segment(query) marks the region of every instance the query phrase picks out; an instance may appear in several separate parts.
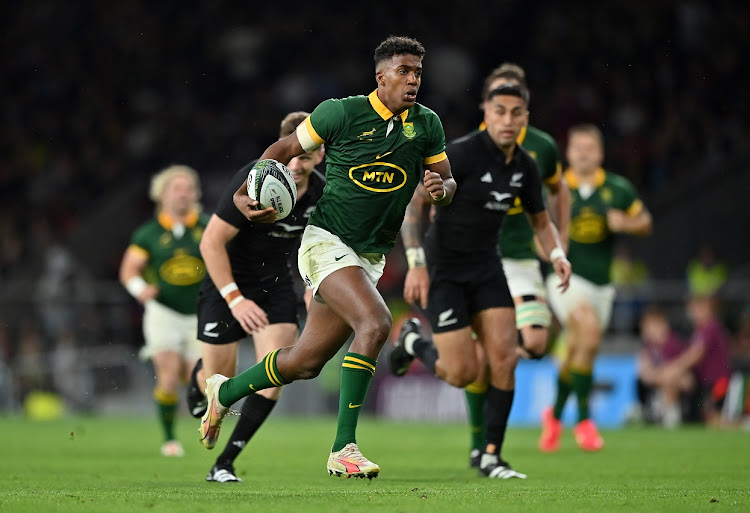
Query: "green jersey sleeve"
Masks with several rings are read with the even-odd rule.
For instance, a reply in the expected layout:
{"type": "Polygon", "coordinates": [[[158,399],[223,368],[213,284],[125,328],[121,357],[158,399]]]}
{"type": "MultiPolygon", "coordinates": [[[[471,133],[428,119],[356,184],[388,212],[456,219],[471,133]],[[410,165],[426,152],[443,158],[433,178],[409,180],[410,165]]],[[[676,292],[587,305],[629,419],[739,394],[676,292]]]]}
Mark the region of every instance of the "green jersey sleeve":
{"type": "Polygon", "coordinates": [[[131,238],[131,245],[136,246],[149,253],[151,252],[151,246],[153,238],[151,235],[152,230],[150,228],[149,223],[142,225],[135,230],[131,238]]]}
{"type": "Polygon", "coordinates": [[[617,209],[625,211],[628,215],[635,216],[643,210],[643,204],[639,197],[635,188],[629,180],[621,175],[613,176],[613,193],[612,206],[617,209]]]}
{"type": "Polygon", "coordinates": [[[308,132],[312,131],[311,138],[314,142],[320,144],[334,140],[343,132],[346,126],[346,114],[343,103],[338,99],[328,99],[319,104],[311,114],[305,123],[308,132]]]}
{"type": "Polygon", "coordinates": [[[444,130],[440,119],[437,114],[430,110],[427,118],[429,125],[429,132],[430,136],[426,151],[424,163],[429,164],[439,162],[448,157],[445,155],[446,145],[446,140],[444,130]]]}

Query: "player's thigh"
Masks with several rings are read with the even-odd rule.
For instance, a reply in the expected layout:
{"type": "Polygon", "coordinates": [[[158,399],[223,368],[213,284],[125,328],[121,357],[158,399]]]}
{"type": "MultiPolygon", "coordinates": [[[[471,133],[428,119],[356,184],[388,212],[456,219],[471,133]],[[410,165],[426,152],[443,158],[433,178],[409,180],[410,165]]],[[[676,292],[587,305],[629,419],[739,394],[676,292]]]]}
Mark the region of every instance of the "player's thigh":
{"type": "Polygon", "coordinates": [[[459,329],[440,333],[433,334],[433,341],[438,352],[440,365],[442,368],[450,373],[461,373],[471,371],[474,375],[478,370],[479,365],[470,326],[459,329]]]}
{"type": "Polygon", "coordinates": [[[517,334],[515,322],[515,315],[513,307],[496,307],[483,310],[476,314],[473,320],[473,326],[478,338],[481,342],[490,361],[494,358],[505,358],[515,354],[517,343],[517,334]]]}
{"type": "Polygon", "coordinates": [[[506,352],[514,352],[517,341],[514,304],[505,276],[501,269],[487,269],[485,273],[472,283],[468,294],[469,310],[472,315],[471,323],[475,333],[483,345],[490,358],[499,351],[506,352]]]}
{"type": "Polygon", "coordinates": [[[308,225],[305,230],[298,255],[299,273],[314,292],[314,300],[324,303],[359,335],[366,334],[365,338],[375,338],[379,344],[384,342],[390,332],[391,322],[390,312],[376,287],[385,266],[385,257],[380,254],[359,254],[345,244],[336,236],[316,226],[308,225]]]}
{"type": "Polygon", "coordinates": [[[375,287],[371,277],[365,268],[358,266],[349,266],[336,271],[324,279],[319,288],[319,293],[332,311],[355,331],[355,344],[357,336],[363,333],[366,338],[379,342],[385,342],[390,332],[392,319],[390,312],[382,297],[375,287]]]}
{"type": "Polygon", "coordinates": [[[334,356],[347,340],[352,332],[351,328],[329,305],[313,300],[310,305],[303,330],[296,342],[286,351],[280,352],[276,361],[282,375],[292,375],[298,373],[304,378],[319,372],[323,365],[334,356]]]}
{"type": "Polygon", "coordinates": [[[281,347],[292,346],[296,341],[298,330],[296,323],[277,323],[275,324],[270,324],[261,330],[254,333],[252,337],[258,362],[270,352],[281,347]]]}
{"type": "Polygon", "coordinates": [[[202,353],[203,373],[206,378],[214,374],[220,374],[231,377],[235,375],[237,370],[237,361],[239,341],[218,344],[202,342],[202,353]]]}

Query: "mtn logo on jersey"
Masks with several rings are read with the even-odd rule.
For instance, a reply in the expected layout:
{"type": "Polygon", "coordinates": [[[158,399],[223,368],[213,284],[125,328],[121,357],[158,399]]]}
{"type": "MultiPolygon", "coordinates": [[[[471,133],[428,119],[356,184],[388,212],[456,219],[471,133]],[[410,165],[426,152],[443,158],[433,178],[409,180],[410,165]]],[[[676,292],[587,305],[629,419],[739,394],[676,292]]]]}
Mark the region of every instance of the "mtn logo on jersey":
{"type": "Polygon", "coordinates": [[[495,211],[507,211],[510,207],[512,202],[504,202],[505,200],[513,198],[515,196],[513,194],[505,193],[501,193],[497,191],[488,191],[492,199],[484,204],[484,208],[495,211]]]}
{"type": "Polygon", "coordinates": [[[367,190],[380,193],[396,191],[405,185],[407,181],[407,174],[405,170],[395,164],[387,162],[374,162],[353,167],[349,171],[349,178],[360,187],[367,190]]]}
{"type": "Polygon", "coordinates": [[[209,322],[204,325],[204,328],[203,335],[209,337],[216,338],[220,335],[219,334],[212,331],[214,329],[218,326],[218,322],[209,322]]]}
{"type": "Polygon", "coordinates": [[[438,314],[438,327],[443,327],[458,323],[457,317],[453,316],[454,309],[450,308],[438,314]]]}
{"type": "Polygon", "coordinates": [[[488,170],[480,179],[480,181],[484,183],[492,183],[493,181],[492,177],[489,171],[488,170]]]}

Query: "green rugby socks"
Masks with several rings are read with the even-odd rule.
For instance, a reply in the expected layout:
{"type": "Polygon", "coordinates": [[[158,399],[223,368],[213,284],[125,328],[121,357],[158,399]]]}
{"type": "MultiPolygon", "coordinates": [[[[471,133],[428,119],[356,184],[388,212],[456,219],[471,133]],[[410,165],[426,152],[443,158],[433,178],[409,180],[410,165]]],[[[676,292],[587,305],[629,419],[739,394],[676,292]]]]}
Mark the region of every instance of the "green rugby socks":
{"type": "Polygon", "coordinates": [[[356,443],[356,429],[359,417],[370,383],[375,372],[376,361],[363,355],[349,352],[345,356],[342,364],[339,407],[336,437],[331,451],[339,451],[349,443],[356,443]]]}
{"type": "Polygon", "coordinates": [[[219,400],[222,405],[229,407],[241,398],[249,395],[257,391],[269,388],[280,387],[287,383],[279,373],[276,363],[276,359],[280,349],[269,352],[259,363],[233,378],[231,378],[222,384],[219,390],[219,400]]]}

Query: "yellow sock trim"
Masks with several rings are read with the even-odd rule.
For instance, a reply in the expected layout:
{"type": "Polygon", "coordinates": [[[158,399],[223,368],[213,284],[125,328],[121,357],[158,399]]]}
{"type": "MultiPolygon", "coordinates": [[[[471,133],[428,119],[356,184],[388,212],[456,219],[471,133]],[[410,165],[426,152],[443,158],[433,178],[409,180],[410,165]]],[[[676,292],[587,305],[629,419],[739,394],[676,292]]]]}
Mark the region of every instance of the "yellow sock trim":
{"type": "Polygon", "coordinates": [[[476,394],[480,394],[485,393],[488,389],[488,383],[484,382],[478,382],[474,381],[476,382],[471,383],[465,387],[465,391],[476,394]]]}
{"type": "Polygon", "coordinates": [[[156,402],[163,405],[173,405],[178,403],[179,399],[178,395],[175,393],[167,392],[157,386],[154,390],[153,396],[156,402]]]}
{"type": "Polygon", "coordinates": [[[354,369],[359,370],[363,370],[368,372],[373,376],[375,372],[375,365],[360,358],[357,358],[350,355],[346,355],[343,360],[342,367],[354,369]]]}
{"type": "Polygon", "coordinates": [[[274,371],[273,361],[275,360],[277,352],[281,349],[278,349],[268,354],[265,360],[265,370],[268,377],[272,384],[278,387],[284,386],[283,384],[274,371]]]}
{"type": "Polygon", "coordinates": [[[592,366],[582,367],[575,367],[571,366],[570,371],[570,373],[574,373],[582,375],[591,375],[592,373],[592,366]]]}

